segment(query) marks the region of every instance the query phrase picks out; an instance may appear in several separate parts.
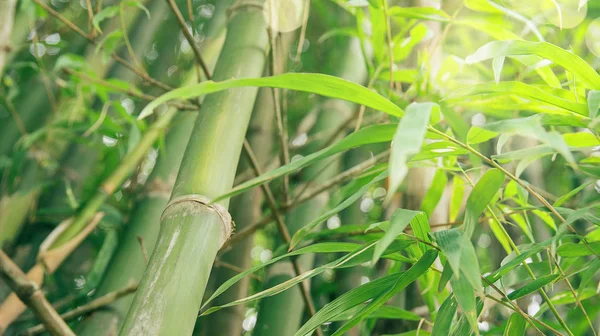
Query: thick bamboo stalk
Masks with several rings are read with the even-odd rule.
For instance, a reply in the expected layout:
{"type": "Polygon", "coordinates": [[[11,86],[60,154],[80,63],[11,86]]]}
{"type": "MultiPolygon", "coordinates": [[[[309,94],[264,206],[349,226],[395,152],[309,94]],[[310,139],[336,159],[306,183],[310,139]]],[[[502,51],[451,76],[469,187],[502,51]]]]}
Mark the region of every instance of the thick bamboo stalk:
{"type": "MultiPolygon", "coordinates": [[[[258,88],[240,88],[209,95],[205,99],[181,164],[171,199],[162,216],[159,238],[120,335],[191,335],[213,262],[219,248],[228,238],[232,228],[230,218],[227,212],[228,200],[209,205],[210,199],[228,191],[232,186],[242,145],[258,88]]],[[[237,77],[259,77],[263,72],[267,42],[267,35],[262,11],[254,3],[240,3],[230,14],[226,40],[213,76],[216,81],[237,77]]]]}
{"type": "MultiPolygon", "coordinates": [[[[103,280],[97,291],[98,296],[112,292],[124,287],[133,282],[139,282],[146,267],[146,263],[143,251],[138,238],[142,239],[144,248],[148,254],[152,253],[157,239],[160,226],[160,216],[167,203],[188,141],[198,112],[182,113],[175,118],[167,135],[164,148],[160,153],[155,166],[134,209],[129,222],[121,238],[119,247],[103,280]]],[[[94,313],[81,324],[79,335],[97,335],[116,334],[122,326],[126,315],[133,300],[133,294],[110,304],[109,309],[101,310],[94,313]]],[[[214,16],[204,29],[205,39],[202,44],[203,54],[210,68],[214,67],[225,36],[225,21],[220,19],[226,17],[225,12],[232,0],[228,0],[217,3],[214,16]]]]}
{"type": "MultiPolygon", "coordinates": [[[[273,146],[274,112],[272,90],[268,88],[261,88],[257,97],[246,137],[261,163],[267,162],[272,155],[273,146]]],[[[244,319],[245,307],[241,305],[224,309],[210,316],[199,320],[203,335],[214,335],[233,336],[242,334],[242,323],[244,319]]],[[[232,216],[236,221],[236,229],[240,230],[260,219],[263,196],[260,189],[256,188],[232,199],[230,207],[232,216]]],[[[222,261],[243,269],[248,269],[251,265],[250,252],[253,246],[252,235],[236,244],[219,258],[222,261]]],[[[215,305],[227,303],[248,296],[249,278],[245,278],[216,299],[215,305]]],[[[236,274],[233,270],[221,267],[214,270],[211,278],[214,278],[215,285],[218,286],[236,274]]],[[[246,159],[239,163],[237,171],[244,171],[250,167],[246,159]]]]}
{"type": "MultiPolygon", "coordinates": [[[[276,295],[262,300],[259,306],[258,318],[253,334],[261,336],[270,335],[292,335],[298,329],[301,322],[304,309],[301,294],[297,287],[276,295]]],[[[336,59],[334,75],[359,83],[363,82],[366,77],[366,71],[358,39],[351,39],[344,50],[343,57],[336,59]]],[[[324,102],[323,108],[313,129],[314,133],[325,132],[334,132],[338,126],[345,122],[353,112],[356,106],[347,102],[332,99],[324,102]]],[[[312,219],[320,215],[327,200],[327,195],[324,193],[319,196],[307,201],[291,211],[287,223],[291,235],[312,219]]],[[[312,166],[304,172],[303,178],[307,181],[323,182],[336,175],[340,168],[339,158],[320,162],[312,166]]],[[[269,278],[267,282],[267,287],[271,287],[295,276],[293,269],[289,263],[278,263],[269,270],[269,278]]],[[[301,266],[305,271],[313,267],[313,257],[309,255],[298,259],[301,266]]],[[[315,141],[308,150],[315,150],[321,147],[322,142],[315,141]]]]}

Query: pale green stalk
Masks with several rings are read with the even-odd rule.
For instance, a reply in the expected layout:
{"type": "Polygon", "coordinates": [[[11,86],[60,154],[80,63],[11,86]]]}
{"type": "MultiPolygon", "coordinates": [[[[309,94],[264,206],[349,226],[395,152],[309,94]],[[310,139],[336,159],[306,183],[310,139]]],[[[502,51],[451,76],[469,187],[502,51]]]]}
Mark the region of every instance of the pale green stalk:
{"type": "MultiPolygon", "coordinates": [[[[232,224],[227,212],[228,200],[224,200],[216,204],[206,205],[211,199],[230,190],[232,186],[243,141],[258,89],[251,87],[228,90],[210,95],[205,98],[182,162],[170,201],[162,216],[159,238],[120,335],[188,335],[192,333],[212,266],[218,249],[228,239],[232,224]]],[[[256,77],[262,75],[268,39],[262,10],[254,3],[241,3],[231,11],[226,40],[213,76],[215,82],[231,78],[256,77]]]]}
{"type": "MultiPolygon", "coordinates": [[[[293,288],[282,293],[264,299],[260,302],[257,322],[252,335],[264,336],[269,335],[292,335],[300,326],[304,310],[303,300],[299,288],[293,288]]],[[[366,71],[360,48],[360,42],[356,39],[351,39],[341,59],[336,59],[334,75],[359,83],[363,82],[366,78],[366,71]]],[[[355,109],[356,105],[343,101],[331,99],[324,102],[313,131],[317,133],[324,132],[333,132],[352,115],[355,109]]],[[[310,221],[311,218],[315,218],[321,214],[327,201],[327,195],[323,194],[300,205],[290,212],[287,223],[288,229],[291,235],[310,221]]],[[[341,163],[338,158],[322,161],[313,165],[304,172],[303,178],[307,181],[313,181],[317,184],[328,180],[339,172],[341,163]]],[[[266,287],[272,287],[295,276],[294,270],[289,262],[280,262],[271,267],[266,287]]],[[[302,270],[312,269],[314,258],[311,254],[298,259],[302,270]]],[[[315,141],[308,150],[317,150],[323,142],[315,141]]]]}

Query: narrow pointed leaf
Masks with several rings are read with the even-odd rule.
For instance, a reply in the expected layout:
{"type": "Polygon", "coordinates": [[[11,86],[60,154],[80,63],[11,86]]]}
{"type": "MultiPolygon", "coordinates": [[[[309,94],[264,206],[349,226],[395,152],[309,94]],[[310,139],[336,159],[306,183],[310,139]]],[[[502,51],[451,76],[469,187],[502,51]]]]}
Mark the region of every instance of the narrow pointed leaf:
{"type": "Polygon", "coordinates": [[[464,275],[473,288],[480,292],[482,291],[481,277],[477,258],[474,248],[467,235],[461,229],[450,229],[432,233],[441,250],[446,257],[449,264],[456,278],[464,275]]]}
{"type": "Polygon", "coordinates": [[[395,240],[398,235],[400,235],[413,219],[415,216],[420,215],[424,216],[423,212],[414,211],[403,209],[397,209],[392,216],[389,227],[384,236],[380,239],[375,247],[375,251],[372,260],[372,264],[375,264],[379,259],[383,253],[391,243],[395,240]]]}
{"type": "Polygon", "coordinates": [[[527,326],[527,322],[523,316],[516,312],[512,314],[507,323],[504,331],[503,336],[524,336],[527,326]]]}
{"type": "Polygon", "coordinates": [[[523,297],[534,292],[547,285],[555,281],[559,276],[559,274],[549,274],[540,277],[515,290],[506,296],[511,300],[515,300],[523,297]]]}
{"type": "Polygon", "coordinates": [[[237,195],[251,188],[262,184],[271,180],[299,170],[317,161],[349,149],[363,145],[368,144],[387,142],[391,140],[397,125],[391,124],[385,124],[383,125],[376,125],[365,127],[328,147],[297,160],[295,160],[284,166],[268,172],[264,173],[260,176],[236,186],[229,192],[214,199],[213,202],[237,195]]]}
{"type": "Polygon", "coordinates": [[[430,116],[433,110],[439,110],[439,105],[432,103],[413,103],[407,107],[406,114],[401,120],[396,131],[392,145],[392,149],[390,159],[390,188],[388,192],[388,200],[391,198],[402,182],[408,171],[407,163],[411,155],[419,153],[424,140],[430,116]]]}
{"type": "Polygon", "coordinates": [[[271,87],[308,92],[328,97],[346,100],[397,116],[403,116],[403,111],[397,106],[377,93],[358,84],[333,76],[314,73],[288,73],[269,77],[233,79],[220,82],[208,81],[176,89],[162,95],[151,102],[140,112],[139,119],[143,119],[151,114],[156,107],[171,100],[178,99],[188,99],[232,88],[251,86],[260,87],[271,87]]]}
{"type": "Polygon", "coordinates": [[[373,184],[378,182],[382,180],[387,177],[387,172],[383,172],[371,180],[370,182],[363,186],[357,191],[349,197],[344,200],[339,204],[330,210],[326,212],[314,220],[303,227],[294,234],[291,240],[289,250],[293,250],[297,245],[301,241],[318,225],[351,205],[357,201],[373,184]]]}
{"type": "Polygon", "coordinates": [[[432,336],[446,336],[450,334],[450,330],[458,305],[453,295],[450,295],[442,304],[435,319],[435,322],[432,331],[432,336]]]}
{"type": "Polygon", "coordinates": [[[480,216],[496,194],[503,184],[505,176],[499,169],[490,169],[479,180],[471,192],[467,201],[464,222],[464,230],[467,237],[471,237],[480,216]]]}
{"type": "Polygon", "coordinates": [[[479,48],[474,54],[467,57],[466,61],[469,63],[475,63],[500,56],[521,55],[536,55],[544,59],[547,59],[564,68],[570,72],[576,75],[590,88],[596,90],[600,90],[600,75],[586,62],[580,57],[566,50],[547,42],[532,42],[516,40],[508,41],[493,41],[479,48]]]}

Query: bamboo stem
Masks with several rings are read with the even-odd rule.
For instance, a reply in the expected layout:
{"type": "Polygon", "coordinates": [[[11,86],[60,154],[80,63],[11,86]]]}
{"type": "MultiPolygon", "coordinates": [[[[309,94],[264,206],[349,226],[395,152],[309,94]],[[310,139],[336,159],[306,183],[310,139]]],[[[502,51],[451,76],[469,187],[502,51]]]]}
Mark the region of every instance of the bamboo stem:
{"type": "MultiPolygon", "coordinates": [[[[229,190],[232,186],[242,144],[258,89],[250,87],[219,92],[206,96],[183,159],[170,201],[162,217],[159,239],[121,331],[121,335],[157,335],[161,334],[188,335],[192,333],[209,275],[218,250],[229,237],[231,225],[227,211],[228,199],[207,206],[211,199],[229,190]]],[[[267,42],[264,18],[261,11],[252,6],[243,6],[232,12],[227,29],[227,37],[213,76],[215,80],[223,80],[232,77],[259,77],[263,71],[267,42]]]]}

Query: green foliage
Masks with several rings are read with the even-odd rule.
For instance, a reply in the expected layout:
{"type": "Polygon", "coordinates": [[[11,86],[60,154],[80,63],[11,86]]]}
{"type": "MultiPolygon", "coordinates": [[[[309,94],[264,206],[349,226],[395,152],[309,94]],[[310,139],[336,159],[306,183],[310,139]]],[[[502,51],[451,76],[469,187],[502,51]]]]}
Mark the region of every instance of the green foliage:
{"type": "MultiPolygon", "coordinates": [[[[252,211],[263,214],[259,224],[233,232],[232,244],[248,245],[253,265],[226,265],[218,257],[214,267],[229,267],[238,273],[208,292],[199,313],[210,318],[230,307],[247,309],[234,323],[250,328],[256,314],[270,314],[256,309],[256,303],[311,282],[309,297],[317,310],[303,317],[295,335],[355,333],[359,335],[464,335],[595,334],[598,320],[600,261],[600,216],[598,212],[600,79],[597,45],[593,29],[600,11],[593,1],[532,2],[479,0],[443,2],[441,9],[385,0],[312,0],[303,42],[294,38],[290,52],[279,41],[274,50],[274,74],[258,78],[230,78],[197,82],[196,57],[171,13],[164,21],[163,3],[130,1],[88,9],[67,2],[48,5],[62,16],[25,0],[16,15],[14,45],[0,82],[0,117],[5,124],[0,135],[0,238],[9,252],[34,250],[49,230],[56,228],[48,241],[67,247],[99,211],[128,220],[141,193],[146,197],[168,197],[174,179],[145,183],[157,156],[170,157],[163,144],[164,133],[173,128],[175,110],[196,110],[205,95],[223,95],[235,110],[238,93],[257,89],[273,94],[278,118],[259,122],[278,124],[280,130],[270,138],[281,147],[261,168],[238,172],[237,184],[208,201],[211,209],[243,193],[253,193],[252,211]],[[349,58],[363,56],[369,79],[360,84],[328,74],[349,58]],[[285,222],[298,215],[303,225],[284,242],[269,225],[276,209],[285,222]],[[310,200],[323,203],[317,216],[299,213],[308,190],[318,190],[310,200]],[[335,115],[346,121],[336,130],[317,130],[320,121],[335,115]],[[341,55],[341,46],[351,39],[360,43],[362,55],[341,55]],[[259,186],[270,188],[276,202],[267,206],[257,194],[259,186]],[[285,281],[270,287],[265,280],[283,269],[288,273],[285,281]],[[339,171],[342,160],[348,170],[324,182],[317,177],[324,171],[339,171]],[[90,153],[71,164],[75,146],[90,153]],[[68,217],[76,220],[65,232],[58,224],[68,217]],[[236,236],[255,233],[249,243],[241,243],[236,236]],[[575,15],[582,19],[575,27],[567,28],[575,15]],[[250,288],[234,294],[249,278],[250,288]],[[84,33],[72,32],[67,20],[84,33]],[[303,267],[283,266],[300,260],[303,267]],[[336,104],[351,104],[351,108],[340,110],[336,104]]],[[[86,240],[80,256],[46,277],[45,293],[53,300],[73,294],[82,302],[102,281],[121,234],[104,220],[86,240]],[[85,277],[85,285],[72,289],[74,273],[85,277]]],[[[230,12],[212,13],[212,5],[201,1],[192,18],[178,3],[196,43],[217,38],[203,27],[208,18],[225,21],[230,12]]],[[[218,54],[213,48],[201,46],[201,55],[218,54]]],[[[0,316],[15,309],[1,305],[0,316]]],[[[231,141],[214,134],[215,143],[231,141]]],[[[272,38],[288,38],[271,31],[272,38]]]]}

